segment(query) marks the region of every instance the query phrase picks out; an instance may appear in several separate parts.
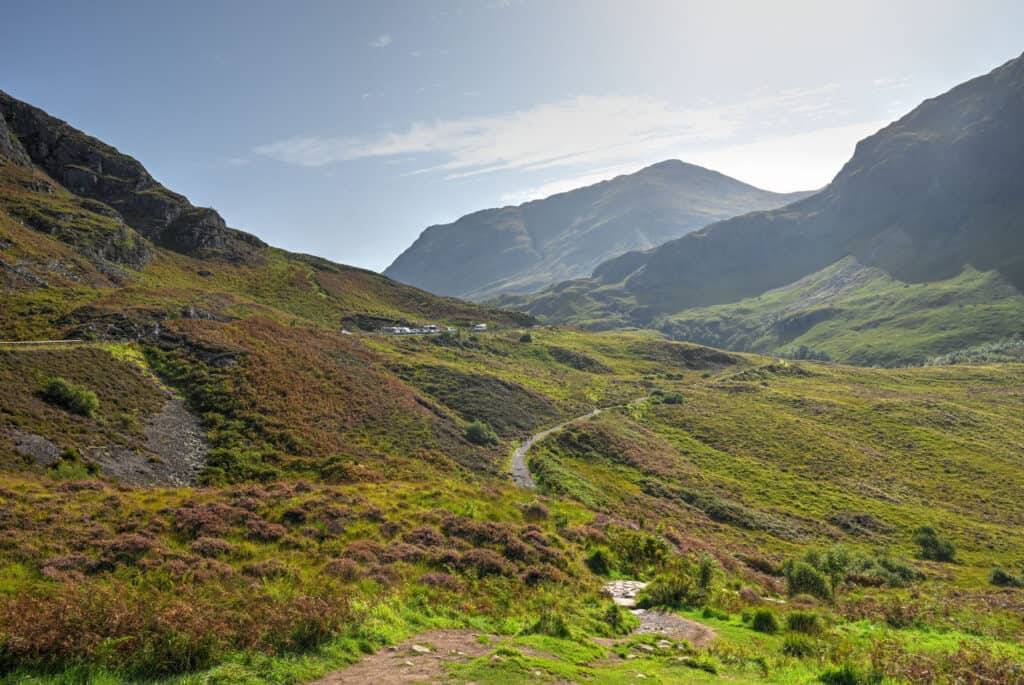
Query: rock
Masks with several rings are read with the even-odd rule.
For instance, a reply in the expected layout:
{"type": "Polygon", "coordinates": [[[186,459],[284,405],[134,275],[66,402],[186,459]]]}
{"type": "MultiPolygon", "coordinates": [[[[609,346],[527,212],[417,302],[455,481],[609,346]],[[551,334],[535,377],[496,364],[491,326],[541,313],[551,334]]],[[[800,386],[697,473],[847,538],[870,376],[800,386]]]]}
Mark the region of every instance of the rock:
{"type": "Polygon", "coordinates": [[[419,654],[426,654],[431,652],[430,648],[422,645],[416,644],[411,645],[411,650],[419,654]]]}
{"type": "Polygon", "coordinates": [[[90,206],[86,209],[114,216],[133,233],[116,237],[102,249],[108,254],[100,257],[137,269],[149,261],[150,255],[144,241],[131,238],[135,232],[157,244],[182,253],[203,258],[215,257],[234,262],[255,263],[263,260],[260,253],[265,244],[256,237],[228,227],[215,209],[195,207],[183,196],[169,190],[156,181],[138,161],[37,108],[16,99],[0,91],[0,157],[11,159],[18,163],[31,162],[75,195],[95,201],[103,210],[90,206]],[[127,254],[113,252],[114,246],[120,246],[127,254]]]}

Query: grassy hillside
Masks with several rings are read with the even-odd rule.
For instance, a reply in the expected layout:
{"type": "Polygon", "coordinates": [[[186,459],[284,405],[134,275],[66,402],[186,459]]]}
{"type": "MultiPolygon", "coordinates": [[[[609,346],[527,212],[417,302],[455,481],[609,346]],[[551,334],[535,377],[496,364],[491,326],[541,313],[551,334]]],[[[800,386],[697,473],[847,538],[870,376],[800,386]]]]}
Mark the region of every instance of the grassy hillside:
{"type": "Polygon", "coordinates": [[[687,310],[659,321],[658,327],[674,338],[743,351],[805,355],[816,350],[839,362],[880,366],[919,364],[934,356],[967,347],[979,341],[994,341],[1023,332],[1024,296],[996,272],[982,272],[969,268],[954,278],[926,283],[902,283],[879,269],[860,265],[854,258],[848,258],[793,284],[731,304],[687,310]]]}
{"type": "MultiPolygon", "coordinates": [[[[665,340],[654,332],[605,333],[534,326],[528,317],[430,295],[367,272],[242,241],[244,255],[152,242],[101,201],[75,194],[10,152],[0,168],[0,187],[0,339],[74,339],[74,343],[0,345],[0,683],[201,684],[304,683],[434,627],[459,630],[474,652],[437,672],[455,683],[633,682],[639,673],[652,682],[1023,682],[1021,513],[1024,367],[1012,364],[886,370],[785,362],[665,340]],[[604,581],[626,578],[651,581],[639,601],[703,624],[716,633],[700,644],[631,633],[639,621],[601,591],[604,581]],[[540,441],[528,456],[539,491],[515,489],[506,474],[512,449],[535,431],[599,408],[608,411],[540,441]],[[453,323],[458,331],[435,336],[384,336],[371,331],[383,321],[453,323]],[[482,319],[492,330],[474,334],[464,324],[482,319]]],[[[966,272],[954,290],[976,293],[977,305],[1004,286],[986,273],[966,272]]],[[[879,279],[898,313],[916,289],[879,279]]],[[[850,294],[831,303],[866,319],[850,294]]],[[[395,654],[411,661],[440,646],[395,654]]]]}

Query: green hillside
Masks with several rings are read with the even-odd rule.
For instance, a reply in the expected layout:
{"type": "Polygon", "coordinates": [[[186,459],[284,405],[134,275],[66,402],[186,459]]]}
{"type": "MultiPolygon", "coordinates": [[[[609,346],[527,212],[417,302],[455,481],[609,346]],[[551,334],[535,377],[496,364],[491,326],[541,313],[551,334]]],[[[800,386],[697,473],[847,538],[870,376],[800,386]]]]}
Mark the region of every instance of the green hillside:
{"type": "Polygon", "coordinates": [[[829,359],[858,365],[890,366],[922,363],[932,357],[972,345],[977,341],[994,341],[1020,333],[1024,327],[1024,296],[996,272],[980,272],[970,268],[954,278],[925,284],[900,282],[878,268],[861,266],[851,257],[793,284],[730,304],[691,309],[659,321],[657,327],[673,338],[741,351],[802,356],[824,351],[829,359]]]}
{"type": "MultiPolygon", "coordinates": [[[[672,682],[1024,682],[1021,514],[1024,366],[1015,364],[873,369],[791,362],[667,340],[654,331],[601,333],[535,325],[531,317],[431,295],[376,274],[269,247],[173,197],[176,219],[132,218],[141,201],[108,177],[78,186],[38,143],[65,139],[125,166],[144,187],[155,180],[107,147],[17,104],[19,136],[0,130],[0,340],[0,379],[0,683],[181,685],[303,683],[379,657],[398,670],[435,667],[431,680],[457,683],[672,682]],[[650,582],[638,600],[695,631],[690,638],[633,632],[643,620],[613,603],[603,584],[625,579],[650,582]],[[605,410],[540,440],[526,456],[538,489],[517,489],[508,474],[513,449],[541,429],[587,415],[605,410]],[[375,330],[385,322],[439,323],[457,330],[436,335],[384,335],[375,330]]],[[[1008,287],[989,273],[967,271],[950,282],[950,310],[970,291],[977,302],[1008,287]]],[[[914,294],[933,291],[854,269],[890,295],[896,323],[914,294]]],[[[866,320],[853,294],[836,289],[831,305],[866,320]]],[[[895,322],[878,329],[897,338],[895,322]]]]}

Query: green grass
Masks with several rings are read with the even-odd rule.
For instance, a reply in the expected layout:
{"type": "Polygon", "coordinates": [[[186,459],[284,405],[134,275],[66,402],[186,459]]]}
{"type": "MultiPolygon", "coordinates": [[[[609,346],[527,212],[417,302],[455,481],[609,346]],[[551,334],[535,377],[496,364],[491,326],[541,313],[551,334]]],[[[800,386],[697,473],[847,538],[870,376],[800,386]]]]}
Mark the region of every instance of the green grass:
{"type": "MultiPolygon", "coordinates": [[[[992,566],[1020,569],[1024,366],[1014,364],[877,369],[773,360],[666,341],[654,331],[588,332],[555,326],[527,330],[521,317],[414,291],[367,272],[267,248],[260,266],[200,260],[157,249],[145,270],[114,275],[86,253],[98,227],[81,217],[55,240],[0,215],[0,259],[17,278],[1,297],[0,338],[27,339],[90,334],[98,342],[53,349],[1,349],[0,431],[0,683],[124,683],[153,678],[176,684],[303,682],[431,627],[462,627],[502,636],[489,655],[452,669],[453,682],[635,682],[639,672],[651,682],[808,682],[847,661],[903,679],[914,667],[955,675],[958,661],[1012,683],[999,659],[1020,659],[1022,590],[989,585],[992,566]],[[202,423],[213,450],[199,487],[134,489],[108,482],[82,460],[64,459],[51,470],[29,463],[14,448],[14,431],[43,437],[68,454],[113,445],[144,449],[144,423],[163,407],[169,392],[177,393],[202,423]],[[685,596],[683,615],[715,628],[719,638],[706,648],[661,650],[654,638],[634,636],[613,647],[596,644],[620,626],[585,560],[607,549],[606,577],[690,576],[704,557],[715,570],[709,587],[685,596]],[[802,600],[788,597],[780,569],[791,559],[812,559],[838,543],[859,561],[840,572],[819,561],[834,592],[810,608],[823,618],[820,632],[802,637],[798,657],[784,618],[802,600]],[[511,445],[533,431],[594,409],[616,407],[536,444],[528,456],[541,492],[515,491],[504,473],[511,445]],[[430,337],[385,336],[359,331],[356,323],[384,320],[462,324],[487,319],[496,331],[430,337]],[[99,403],[92,415],[69,413],[36,393],[55,375],[95,393],[99,403]],[[955,564],[922,559],[911,535],[919,526],[932,526],[957,547],[955,564]],[[776,634],[757,632],[744,619],[757,605],[743,589],[770,599],[783,628],[776,634]],[[474,419],[494,427],[498,444],[473,445],[464,432],[474,419]],[[261,624],[239,631],[255,615],[261,624]]],[[[831,313],[796,335],[775,336],[766,325],[809,293],[783,289],[733,309],[702,310],[753,336],[736,348],[773,350],[797,343],[864,364],[914,361],[1007,330],[1020,316],[1018,297],[990,274],[969,271],[941,284],[906,286],[867,270],[854,273],[871,287],[830,293],[831,313]]]]}
{"type": "Polygon", "coordinates": [[[902,283],[876,268],[864,267],[849,258],[795,283],[735,303],[688,310],[665,318],[657,325],[673,337],[730,349],[768,354],[801,345],[827,353],[836,361],[863,365],[888,366],[919,364],[932,357],[982,342],[996,341],[1019,331],[1024,311],[1024,296],[996,273],[969,269],[951,279],[920,284],[902,283]]]}

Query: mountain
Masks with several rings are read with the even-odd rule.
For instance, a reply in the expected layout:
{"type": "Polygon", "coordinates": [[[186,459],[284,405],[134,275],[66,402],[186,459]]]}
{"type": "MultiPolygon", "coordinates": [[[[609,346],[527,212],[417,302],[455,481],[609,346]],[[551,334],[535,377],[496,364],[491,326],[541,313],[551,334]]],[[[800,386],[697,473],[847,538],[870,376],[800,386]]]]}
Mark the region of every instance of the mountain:
{"type": "MultiPolygon", "coordinates": [[[[531,317],[432,295],[373,273],[266,246],[156,183],[137,161],[26,104],[6,99],[0,115],[0,519],[0,683],[244,683],[369,682],[391,678],[485,683],[727,680],[731,682],[1020,682],[1023,527],[1024,365],[1006,363],[890,370],[783,361],[665,340],[652,331],[595,333],[567,327],[534,327],[531,317]],[[666,609],[636,616],[611,600],[628,578],[650,583],[638,601],[666,609]],[[373,329],[386,321],[447,323],[458,331],[439,335],[382,335],[373,329]],[[520,489],[507,475],[516,446],[537,487],[520,489]],[[492,323],[486,332],[468,330],[471,320],[492,323]]],[[[903,283],[850,257],[825,276],[764,297],[779,316],[792,319],[794,303],[847,302],[860,283],[883,285],[900,317],[907,302],[944,294],[903,283]]],[[[999,272],[965,270],[947,286],[973,295],[992,319],[1013,316],[985,301],[1004,298],[999,272]]],[[[966,359],[1018,358],[978,347],[966,359]]],[[[948,300],[948,323],[956,323],[956,300],[948,300]]]]}
{"type": "MultiPolygon", "coordinates": [[[[958,277],[968,267],[994,274],[1018,294],[1024,284],[1024,109],[1024,58],[1019,58],[919,105],[913,111],[858,144],[852,158],[823,191],[780,209],[750,214],[720,222],[646,252],[632,252],[598,265],[591,278],[558,284],[536,295],[499,301],[556,321],[570,321],[598,327],[621,325],[658,326],[665,315],[680,320],[690,308],[730,303],[788,285],[852,256],[861,265],[878,268],[889,277],[908,284],[930,283],[958,277]]],[[[830,313],[820,313],[821,321],[840,315],[838,307],[830,313]]]]}
{"type": "Polygon", "coordinates": [[[157,289],[164,278],[183,284],[209,300],[209,292],[225,287],[234,296],[244,295],[284,309],[309,312],[311,303],[324,323],[374,327],[384,323],[414,323],[433,319],[464,322],[489,320],[507,323],[529,323],[529,318],[517,313],[501,312],[420,291],[369,271],[272,248],[253,235],[229,227],[214,209],[194,207],[187,198],[158,184],[137,160],[32,106],[0,91],[0,210],[22,236],[0,251],[5,285],[14,290],[55,282],[90,282],[114,292],[120,287],[157,289]],[[31,229],[73,249],[82,260],[66,272],[54,267],[45,246],[35,255],[18,253],[39,240],[31,239],[21,229],[31,229]],[[306,301],[309,291],[319,294],[314,304],[306,301]]]}
{"type": "Polygon", "coordinates": [[[783,206],[810,193],[777,194],[759,189],[719,173],[676,160],[670,160],[613,179],[524,204],[480,211],[463,217],[451,224],[431,226],[383,272],[387,276],[432,292],[480,301],[505,293],[528,293],[559,281],[586,276],[601,262],[626,252],[651,248],[700,228],[712,222],[756,210],[783,206]]]}

